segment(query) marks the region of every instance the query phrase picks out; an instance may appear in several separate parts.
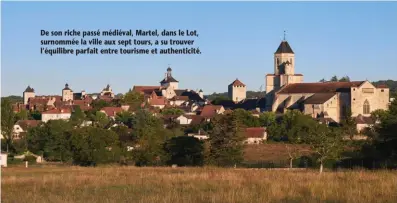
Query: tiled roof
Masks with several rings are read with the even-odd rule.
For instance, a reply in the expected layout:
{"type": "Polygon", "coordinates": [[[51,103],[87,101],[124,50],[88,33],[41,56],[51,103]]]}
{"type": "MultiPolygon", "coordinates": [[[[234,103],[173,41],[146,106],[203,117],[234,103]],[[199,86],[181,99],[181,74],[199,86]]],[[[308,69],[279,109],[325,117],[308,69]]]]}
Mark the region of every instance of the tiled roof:
{"type": "Polygon", "coordinates": [[[234,86],[247,86],[241,82],[241,81],[237,79],[235,80],[229,85],[234,86]]]}
{"type": "Polygon", "coordinates": [[[116,116],[116,114],[122,111],[122,108],[120,107],[105,107],[100,110],[100,111],[105,113],[107,116],[112,117],[116,116]]]}
{"type": "Polygon", "coordinates": [[[42,121],[36,120],[20,120],[15,124],[18,125],[22,128],[22,129],[26,131],[27,129],[27,128],[31,127],[35,127],[42,121]]]}
{"type": "Polygon", "coordinates": [[[372,124],[374,123],[372,118],[368,116],[369,117],[362,116],[360,113],[356,118],[355,116],[355,120],[357,124],[372,124]]]}
{"type": "Polygon", "coordinates": [[[284,40],[280,43],[280,44],[276,52],[275,52],[276,54],[285,53],[292,53],[292,54],[294,53],[291,48],[288,42],[284,40]]]}
{"type": "Polygon", "coordinates": [[[290,84],[282,88],[278,93],[284,94],[297,93],[321,93],[342,92],[349,92],[351,87],[357,87],[366,81],[355,81],[353,82],[328,82],[320,83],[322,82],[316,83],[298,83],[290,84]]]}
{"type": "Polygon", "coordinates": [[[245,134],[246,138],[263,138],[264,136],[265,131],[266,133],[266,128],[260,127],[252,127],[250,128],[246,128],[245,130],[245,134]]]}
{"type": "Polygon", "coordinates": [[[218,105],[207,105],[205,106],[204,106],[200,114],[201,116],[206,117],[213,117],[217,114],[217,110],[218,111],[224,106],[218,105]]]}
{"type": "Polygon", "coordinates": [[[380,84],[375,87],[379,88],[387,88],[389,87],[385,84],[380,84]]]}
{"type": "Polygon", "coordinates": [[[139,92],[144,93],[144,91],[150,91],[150,93],[155,90],[157,90],[161,89],[161,86],[134,86],[133,89],[133,91],[135,91],[139,92]]]}
{"type": "Polygon", "coordinates": [[[165,83],[174,82],[178,82],[176,79],[171,76],[167,76],[167,77],[163,79],[160,83],[165,83]]]}
{"type": "Polygon", "coordinates": [[[308,98],[303,102],[306,104],[322,104],[329,100],[330,99],[336,94],[334,93],[317,93],[313,95],[308,98]]]}

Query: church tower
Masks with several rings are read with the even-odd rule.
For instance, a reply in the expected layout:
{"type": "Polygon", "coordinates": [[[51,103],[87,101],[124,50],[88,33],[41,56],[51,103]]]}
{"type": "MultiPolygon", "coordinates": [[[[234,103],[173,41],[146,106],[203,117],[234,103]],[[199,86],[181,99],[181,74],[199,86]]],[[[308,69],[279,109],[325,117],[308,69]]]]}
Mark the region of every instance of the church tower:
{"type": "Polygon", "coordinates": [[[164,87],[166,87],[171,86],[174,90],[179,88],[178,87],[179,81],[178,81],[174,78],[173,78],[172,74],[172,70],[170,66],[169,68],[168,66],[167,71],[163,80],[161,82],[160,80],[160,85],[164,87]]]}
{"type": "Polygon", "coordinates": [[[292,49],[289,44],[285,39],[285,31],[284,34],[284,39],[280,44],[278,48],[274,54],[274,74],[266,74],[266,103],[267,109],[271,109],[273,103],[274,97],[274,93],[284,86],[290,84],[303,82],[303,74],[295,74],[295,55],[292,49]]]}
{"type": "Polygon", "coordinates": [[[28,104],[29,98],[34,98],[35,96],[35,94],[34,89],[29,86],[28,86],[23,93],[23,95],[24,105],[28,104]]]}
{"type": "Polygon", "coordinates": [[[62,91],[62,101],[68,101],[73,100],[73,91],[70,89],[68,84],[66,82],[65,87],[62,91]]]}
{"type": "Polygon", "coordinates": [[[228,96],[233,102],[237,103],[245,99],[246,99],[246,85],[241,82],[240,80],[236,79],[236,80],[232,82],[232,83],[228,85],[228,96]]]}

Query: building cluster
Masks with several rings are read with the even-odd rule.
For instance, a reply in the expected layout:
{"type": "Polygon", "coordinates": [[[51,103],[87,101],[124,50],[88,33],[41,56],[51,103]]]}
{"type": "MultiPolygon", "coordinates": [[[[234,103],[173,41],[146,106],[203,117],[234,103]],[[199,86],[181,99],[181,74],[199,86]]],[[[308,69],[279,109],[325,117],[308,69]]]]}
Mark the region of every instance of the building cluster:
{"type": "MultiPolygon", "coordinates": [[[[173,122],[177,122],[181,125],[192,125],[210,121],[214,116],[236,109],[244,109],[251,112],[255,116],[264,111],[271,111],[281,116],[286,110],[297,109],[319,121],[327,124],[332,123],[339,123],[349,109],[357,123],[357,129],[360,130],[374,123],[369,115],[376,109],[387,109],[389,104],[389,88],[383,85],[375,86],[367,81],[329,82],[304,83],[302,74],[295,74],[295,56],[288,42],[283,40],[274,54],[274,73],[266,75],[266,95],[261,98],[247,98],[247,86],[238,78],[228,85],[228,95],[230,100],[222,101],[214,105],[204,97],[202,90],[179,89],[179,80],[174,79],[171,67],[168,67],[164,77],[157,86],[133,86],[131,90],[143,95],[144,101],[142,105],[147,104],[151,112],[156,115],[160,115],[166,125],[173,122]],[[178,109],[184,113],[176,115],[162,115],[161,112],[168,109],[178,109]]],[[[88,94],[84,91],[74,93],[67,83],[62,90],[62,96],[37,96],[34,89],[28,86],[23,93],[23,103],[14,105],[14,112],[23,109],[42,112],[42,122],[55,119],[69,119],[76,106],[85,111],[92,109],[92,102],[96,100],[103,100],[107,102],[113,102],[118,99],[113,92],[109,84],[98,94],[88,94]]],[[[259,143],[267,137],[265,128],[247,128],[245,132],[247,136],[247,143],[259,143]]],[[[129,106],[105,107],[100,110],[113,120],[118,112],[129,111],[129,106]]],[[[19,121],[15,127],[15,131],[18,135],[25,132],[27,127],[37,125],[38,121],[19,121]]],[[[202,139],[208,139],[208,134],[202,130],[187,134],[202,139]]]]}

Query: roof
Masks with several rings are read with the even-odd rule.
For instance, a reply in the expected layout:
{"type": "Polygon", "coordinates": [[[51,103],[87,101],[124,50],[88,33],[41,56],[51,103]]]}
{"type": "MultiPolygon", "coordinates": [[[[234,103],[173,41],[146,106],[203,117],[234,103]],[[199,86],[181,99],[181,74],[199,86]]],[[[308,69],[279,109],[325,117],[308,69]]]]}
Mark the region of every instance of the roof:
{"type": "Polygon", "coordinates": [[[41,114],[71,114],[71,110],[67,108],[58,109],[56,108],[57,109],[52,109],[44,112],[41,114]]]}
{"type": "Polygon", "coordinates": [[[375,87],[379,88],[387,88],[389,87],[385,84],[380,84],[375,87]]]}
{"type": "Polygon", "coordinates": [[[294,53],[291,48],[288,42],[284,40],[280,43],[280,44],[278,48],[275,53],[276,54],[286,53],[290,53],[294,54],[294,53]]]}
{"type": "Polygon", "coordinates": [[[245,134],[246,138],[263,138],[264,136],[265,131],[266,133],[266,128],[262,127],[252,127],[250,128],[246,128],[245,130],[245,134]]]}
{"type": "Polygon", "coordinates": [[[365,117],[360,114],[356,117],[355,116],[355,120],[357,124],[372,124],[374,123],[371,117],[365,117]]]}
{"type": "Polygon", "coordinates": [[[105,107],[100,110],[100,111],[105,113],[108,116],[112,117],[116,116],[116,114],[124,110],[120,107],[105,107]]]}
{"type": "Polygon", "coordinates": [[[322,104],[329,100],[330,99],[336,94],[334,93],[317,93],[313,95],[308,98],[303,102],[306,104],[322,104]]]}
{"type": "Polygon", "coordinates": [[[234,86],[247,86],[245,84],[240,81],[240,80],[237,79],[235,80],[229,85],[234,86]]]}
{"type": "Polygon", "coordinates": [[[64,90],[72,90],[68,87],[70,86],[66,83],[65,86],[66,87],[62,89],[64,90]]]}
{"type": "Polygon", "coordinates": [[[352,82],[332,82],[304,83],[299,83],[289,84],[283,87],[278,93],[282,94],[305,93],[321,93],[342,92],[350,92],[350,88],[353,87],[359,86],[366,81],[354,81],[352,82]]]}
{"type": "Polygon", "coordinates": [[[19,125],[23,130],[27,130],[27,128],[31,127],[35,127],[42,121],[36,120],[18,120],[20,121],[16,122],[16,125],[19,125]]]}
{"type": "Polygon", "coordinates": [[[177,80],[170,75],[167,76],[167,77],[163,79],[160,83],[164,83],[175,82],[179,82],[177,80]]]}
{"type": "Polygon", "coordinates": [[[150,93],[155,90],[158,90],[162,88],[161,86],[134,86],[133,89],[133,91],[141,92],[144,93],[146,91],[150,91],[150,93]]]}
{"type": "Polygon", "coordinates": [[[204,106],[202,110],[200,115],[204,117],[212,117],[216,115],[217,113],[218,115],[217,111],[218,111],[222,108],[224,107],[220,105],[207,105],[205,106],[204,106]]]}
{"type": "Polygon", "coordinates": [[[25,92],[34,92],[34,89],[29,86],[25,89],[24,93],[25,92]]]}
{"type": "Polygon", "coordinates": [[[185,101],[189,100],[189,97],[187,96],[175,96],[170,100],[173,101],[182,101],[180,100],[185,101]]]}

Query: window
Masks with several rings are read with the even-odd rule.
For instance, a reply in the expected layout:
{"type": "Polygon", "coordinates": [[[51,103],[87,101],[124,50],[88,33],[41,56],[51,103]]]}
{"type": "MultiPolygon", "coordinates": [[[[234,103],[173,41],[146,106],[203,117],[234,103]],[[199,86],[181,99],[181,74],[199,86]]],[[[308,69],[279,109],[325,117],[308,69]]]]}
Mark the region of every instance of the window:
{"type": "Polygon", "coordinates": [[[369,100],[365,100],[363,107],[363,114],[370,114],[370,105],[368,101],[369,100]]]}
{"type": "Polygon", "coordinates": [[[279,66],[280,64],[279,58],[277,58],[276,61],[276,65],[279,66]]]}
{"type": "Polygon", "coordinates": [[[381,88],[381,92],[384,92],[383,88],[382,90],[381,88]]]}

